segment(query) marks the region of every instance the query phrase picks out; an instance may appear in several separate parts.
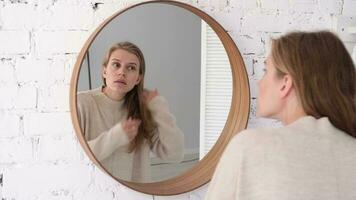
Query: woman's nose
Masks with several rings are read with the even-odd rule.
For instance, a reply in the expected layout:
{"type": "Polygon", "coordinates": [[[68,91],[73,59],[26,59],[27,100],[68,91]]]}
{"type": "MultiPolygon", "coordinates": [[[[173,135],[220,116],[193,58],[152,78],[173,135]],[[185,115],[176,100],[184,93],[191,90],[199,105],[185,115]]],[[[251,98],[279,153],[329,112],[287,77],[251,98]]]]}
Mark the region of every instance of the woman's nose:
{"type": "Polygon", "coordinates": [[[117,73],[120,75],[126,75],[126,71],[124,67],[119,67],[121,68],[117,69],[117,73]]]}

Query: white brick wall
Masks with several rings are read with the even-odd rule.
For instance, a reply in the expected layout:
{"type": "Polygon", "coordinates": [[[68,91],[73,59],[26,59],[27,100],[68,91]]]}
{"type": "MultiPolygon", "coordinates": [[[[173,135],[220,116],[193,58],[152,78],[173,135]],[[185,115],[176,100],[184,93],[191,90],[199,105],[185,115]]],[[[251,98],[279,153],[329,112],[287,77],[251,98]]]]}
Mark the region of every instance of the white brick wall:
{"type": "Polygon", "coordinates": [[[16,83],[15,76],[14,68],[12,64],[7,62],[0,62],[0,72],[1,70],[0,77],[0,85],[9,85],[14,84],[16,83]]]}
{"type": "MultiPolygon", "coordinates": [[[[141,0],[103,0],[99,3],[92,0],[12,0],[10,1],[0,1],[0,89],[1,96],[0,101],[0,174],[3,178],[3,182],[0,186],[0,198],[8,200],[74,200],[153,199],[151,195],[142,194],[131,190],[117,183],[94,166],[82,150],[73,131],[69,110],[69,82],[77,54],[88,37],[103,20],[118,10],[141,0]]],[[[356,0],[188,0],[184,1],[205,11],[221,23],[236,42],[246,64],[251,86],[251,113],[248,127],[269,126],[280,126],[275,120],[259,119],[255,117],[258,79],[262,76],[261,67],[266,53],[268,37],[279,35],[288,30],[300,29],[305,30],[327,28],[337,30],[350,50],[356,43],[356,36],[347,34],[345,30],[350,25],[356,26],[356,0]]],[[[203,199],[208,186],[204,186],[194,191],[180,195],[168,197],[154,197],[159,200],[178,199],[191,199],[196,200],[203,199]]]]}
{"type": "Polygon", "coordinates": [[[23,85],[25,86],[20,86],[17,91],[17,94],[15,98],[14,104],[16,109],[35,109],[37,104],[37,89],[35,86],[27,85],[23,85]]]}
{"type": "Polygon", "coordinates": [[[3,21],[2,27],[3,29],[18,30],[25,29],[29,30],[33,28],[34,28],[38,29],[41,24],[41,20],[38,20],[42,17],[43,18],[47,18],[47,17],[44,12],[38,12],[38,10],[34,5],[20,4],[4,4],[6,5],[2,8],[2,12],[0,13],[1,19],[2,23],[3,21]]]}
{"type": "Polygon", "coordinates": [[[52,30],[50,31],[39,31],[34,33],[35,41],[36,41],[35,45],[37,57],[42,58],[50,58],[54,55],[58,55],[78,53],[88,37],[90,36],[88,31],[64,30],[52,30]]]}
{"type": "Polygon", "coordinates": [[[20,126],[20,121],[22,117],[16,114],[11,113],[1,112],[0,115],[0,130],[2,130],[1,134],[1,138],[4,138],[11,137],[9,138],[21,136],[20,135],[21,133],[19,128],[20,126]]]}
{"type": "Polygon", "coordinates": [[[29,31],[21,30],[1,30],[0,33],[0,54],[3,55],[18,55],[25,54],[29,53],[30,49],[30,33],[29,31]]]}
{"type": "Polygon", "coordinates": [[[36,163],[27,163],[14,166],[5,170],[4,177],[3,194],[5,198],[12,199],[47,199],[59,196],[58,199],[62,199],[67,196],[70,200],[77,193],[87,190],[91,183],[91,174],[93,173],[93,169],[85,164],[75,162],[65,163],[53,163],[44,161],[40,161],[36,163]]]}
{"type": "Polygon", "coordinates": [[[37,135],[64,135],[72,133],[72,126],[71,122],[70,113],[68,112],[38,112],[34,113],[30,112],[26,112],[24,115],[24,135],[32,136],[37,135]]]}
{"type": "MultiPolygon", "coordinates": [[[[23,163],[31,162],[33,158],[33,155],[32,142],[30,138],[18,136],[18,137],[1,138],[0,143],[1,148],[0,155],[1,160],[0,162],[2,165],[5,164],[10,164],[17,165],[23,163]]],[[[4,174],[4,177],[7,177],[7,174],[4,174]]],[[[6,130],[7,129],[2,129],[2,132],[6,130]]],[[[7,185],[6,181],[3,185],[7,185]]]]}

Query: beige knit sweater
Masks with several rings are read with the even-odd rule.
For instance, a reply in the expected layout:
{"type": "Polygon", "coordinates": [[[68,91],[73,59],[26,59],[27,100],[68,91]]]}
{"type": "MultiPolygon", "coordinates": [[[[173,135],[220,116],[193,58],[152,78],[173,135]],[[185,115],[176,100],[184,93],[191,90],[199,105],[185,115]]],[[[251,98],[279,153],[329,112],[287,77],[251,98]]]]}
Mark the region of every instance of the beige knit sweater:
{"type": "Polygon", "coordinates": [[[293,123],[281,128],[246,130],[235,136],[228,145],[220,160],[208,189],[206,200],[328,200],[356,200],[356,139],[335,128],[327,118],[316,119],[310,116],[299,118],[293,123]]]}
{"type": "Polygon", "coordinates": [[[123,107],[124,100],[118,101],[111,100],[101,91],[101,87],[93,90],[78,93],[77,98],[78,114],[81,127],[87,141],[93,153],[105,168],[109,172],[115,177],[125,180],[139,182],[150,182],[150,150],[158,156],[168,162],[179,162],[183,159],[184,141],[184,136],[180,129],[176,126],[175,119],[169,111],[168,105],[165,99],[161,96],[154,97],[149,103],[148,107],[152,114],[158,126],[158,130],[153,137],[153,144],[150,146],[146,140],[140,149],[130,153],[127,152],[129,141],[124,131],[120,122],[127,117],[127,113],[123,107]]]}

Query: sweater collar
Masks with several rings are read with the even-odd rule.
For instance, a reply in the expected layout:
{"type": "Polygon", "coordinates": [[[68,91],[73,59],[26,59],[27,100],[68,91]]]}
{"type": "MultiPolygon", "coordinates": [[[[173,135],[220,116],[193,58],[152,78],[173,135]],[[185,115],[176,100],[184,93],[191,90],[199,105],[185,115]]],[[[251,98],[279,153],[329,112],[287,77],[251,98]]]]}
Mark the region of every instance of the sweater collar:
{"type": "Polygon", "coordinates": [[[114,100],[110,98],[103,92],[102,87],[98,88],[97,89],[97,93],[100,99],[105,103],[109,105],[116,106],[117,106],[121,107],[124,103],[125,99],[124,98],[121,100],[114,100]]]}
{"type": "Polygon", "coordinates": [[[316,118],[314,116],[308,115],[299,118],[287,126],[294,127],[309,127],[313,125],[323,126],[326,127],[330,127],[332,126],[330,121],[328,117],[324,117],[316,118]]]}

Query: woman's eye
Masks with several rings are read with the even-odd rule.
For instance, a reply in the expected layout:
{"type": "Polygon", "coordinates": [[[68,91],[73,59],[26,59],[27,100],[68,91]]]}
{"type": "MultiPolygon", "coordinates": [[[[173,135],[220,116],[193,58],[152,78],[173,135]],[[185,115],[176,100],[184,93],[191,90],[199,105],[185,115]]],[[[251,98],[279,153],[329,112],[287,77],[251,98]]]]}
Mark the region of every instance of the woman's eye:
{"type": "Polygon", "coordinates": [[[111,65],[116,68],[121,66],[120,65],[120,64],[116,62],[112,63],[111,65]]]}
{"type": "Polygon", "coordinates": [[[128,69],[131,70],[136,70],[135,66],[129,66],[128,69]]]}

